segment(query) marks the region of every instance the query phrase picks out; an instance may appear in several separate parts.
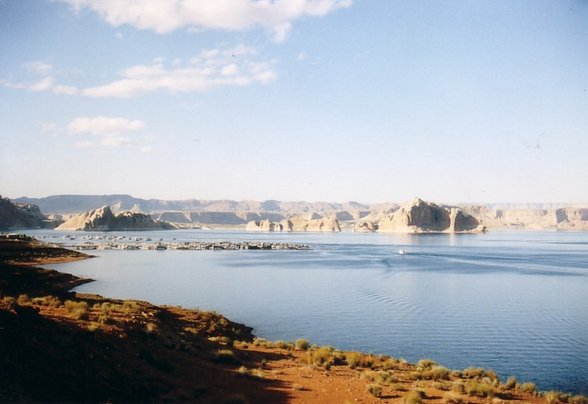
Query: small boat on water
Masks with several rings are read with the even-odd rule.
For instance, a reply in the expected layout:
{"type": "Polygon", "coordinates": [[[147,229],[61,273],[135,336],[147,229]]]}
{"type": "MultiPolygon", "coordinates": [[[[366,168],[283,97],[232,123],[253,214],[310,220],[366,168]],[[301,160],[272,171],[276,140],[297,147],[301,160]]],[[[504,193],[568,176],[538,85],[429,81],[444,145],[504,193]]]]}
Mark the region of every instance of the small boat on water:
{"type": "Polygon", "coordinates": [[[406,255],[406,251],[402,249],[400,249],[399,251],[398,249],[398,254],[401,255],[406,255]]]}

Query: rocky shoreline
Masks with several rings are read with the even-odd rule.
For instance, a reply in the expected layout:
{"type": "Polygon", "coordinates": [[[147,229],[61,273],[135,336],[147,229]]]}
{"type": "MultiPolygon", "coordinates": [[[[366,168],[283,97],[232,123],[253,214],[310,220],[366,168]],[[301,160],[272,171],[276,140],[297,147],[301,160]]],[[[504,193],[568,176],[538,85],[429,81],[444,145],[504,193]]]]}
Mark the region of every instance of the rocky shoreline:
{"type": "Polygon", "coordinates": [[[310,246],[305,244],[276,242],[246,241],[237,242],[229,241],[200,241],[184,242],[180,243],[176,242],[108,242],[100,243],[86,242],[82,244],[60,244],[56,246],[78,250],[176,250],[204,251],[207,250],[217,251],[224,250],[230,251],[241,250],[297,250],[301,251],[310,250],[310,246]]]}

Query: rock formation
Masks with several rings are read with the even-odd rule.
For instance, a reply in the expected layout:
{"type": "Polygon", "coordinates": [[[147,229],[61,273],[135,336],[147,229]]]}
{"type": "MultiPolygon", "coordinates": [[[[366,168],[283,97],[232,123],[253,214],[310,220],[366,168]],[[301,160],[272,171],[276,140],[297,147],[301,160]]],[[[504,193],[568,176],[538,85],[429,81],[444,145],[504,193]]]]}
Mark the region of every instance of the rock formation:
{"type": "Polygon", "coordinates": [[[0,229],[28,229],[49,228],[53,228],[57,223],[45,217],[36,205],[24,203],[14,203],[8,199],[0,196],[0,229]]]}
{"type": "Polygon", "coordinates": [[[279,222],[271,222],[270,220],[252,221],[247,224],[246,231],[289,232],[337,232],[341,231],[339,223],[335,217],[330,217],[322,218],[320,217],[311,219],[299,216],[283,220],[279,222]]]}
{"type": "Polygon", "coordinates": [[[148,215],[140,213],[130,212],[122,212],[115,215],[109,206],[104,207],[74,216],[56,228],[56,230],[70,230],[93,231],[133,231],[138,230],[142,231],[149,230],[165,230],[174,229],[175,227],[165,222],[156,221],[148,215]]]}
{"type": "Polygon", "coordinates": [[[416,197],[414,200],[399,209],[393,213],[387,215],[378,222],[378,231],[383,232],[391,232],[414,233],[437,232],[457,233],[460,232],[479,232],[483,230],[483,227],[476,218],[462,211],[460,208],[439,206],[433,203],[426,202],[416,197]]]}

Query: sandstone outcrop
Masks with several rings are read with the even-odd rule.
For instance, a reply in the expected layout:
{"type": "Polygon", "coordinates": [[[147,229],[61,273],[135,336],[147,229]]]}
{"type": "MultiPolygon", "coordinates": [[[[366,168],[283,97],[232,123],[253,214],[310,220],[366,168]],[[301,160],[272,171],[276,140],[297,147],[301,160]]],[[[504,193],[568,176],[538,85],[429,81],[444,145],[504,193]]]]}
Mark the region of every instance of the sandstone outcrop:
{"type": "Polygon", "coordinates": [[[248,231],[285,232],[339,232],[341,229],[338,220],[334,217],[318,218],[310,219],[298,216],[283,220],[279,222],[272,222],[269,220],[251,221],[247,224],[246,229],[248,231]]]}
{"type": "Polygon", "coordinates": [[[176,228],[168,223],[155,220],[148,215],[140,213],[126,211],[114,214],[109,206],[104,207],[74,216],[56,228],[56,230],[104,231],[127,231],[166,230],[176,228]]]}
{"type": "Polygon", "coordinates": [[[27,229],[50,228],[56,227],[57,223],[45,217],[36,205],[25,203],[14,203],[10,200],[0,196],[0,229],[27,229]]]}
{"type": "Polygon", "coordinates": [[[416,198],[412,201],[391,214],[388,214],[379,221],[378,226],[378,231],[385,232],[417,233],[438,232],[452,233],[473,232],[481,232],[484,228],[476,218],[464,212],[460,208],[441,206],[416,198]]]}

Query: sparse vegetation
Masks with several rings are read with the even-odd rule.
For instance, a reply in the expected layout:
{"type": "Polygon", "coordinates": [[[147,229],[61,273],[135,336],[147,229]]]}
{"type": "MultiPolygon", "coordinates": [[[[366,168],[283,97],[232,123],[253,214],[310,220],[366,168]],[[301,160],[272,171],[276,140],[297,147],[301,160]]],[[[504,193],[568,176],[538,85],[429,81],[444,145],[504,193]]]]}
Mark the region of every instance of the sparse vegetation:
{"type": "Polygon", "coordinates": [[[468,395],[472,396],[485,397],[493,397],[495,393],[495,389],[493,385],[484,381],[474,380],[469,380],[465,385],[465,391],[468,395]]]}
{"type": "Polygon", "coordinates": [[[366,385],[366,391],[370,393],[372,395],[378,398],[382,396],[382,388],[379,384],[373,383],[371,383],[366,385]]]}
{"type": "Polygon", "coordinates": [[[235,364],[239,362],[237,357],[233,351],[229,349],[219,349],[215,355],[215,359],[217,362],[231,364],[235,364]]]}
{"type": "Polygon", "coordinates": [[[460,404],[464,403],[464,401],[462,397],[457,393],[452,391],[445,393],[443,397],[443,402],[447,404],[460,404]]]}
{"type": "Polygon", "coordinates": [[[262,379],[266,377],[262,370],[258,369],[248,369],[248,368],[244,366],[240,366],[237,370],[237,371],[240,375],[249,377],[262,379]]]}
{"type": "Polygon", "coordinates": [[[422,372],[422,377],[426,379],[439,380],[448,380],[449,378],[449,370],[442,366],[438,366],[436,365],[431,368],[422,372]]]}
{"type": "Polygon", "coordinates": [[[411,390],[405,397],[405,404],[420,404],[422,403],[424,398],[425,398],[425,393],[421,390],[411,390]]]}
{"type": "Polygon", "coordinates": [[[348,365],[351,369],[355,369],[359,364],[361,355],[357,352],[346,352],[345,355],[345,359],[348,365]]]}
{"type": "Polygon", "coordinates": [[[87,302],[83,301],[76,302],[71,300],[66,300],[64,304],[65,308],[71,313],[74,318],[79,320],[88,318],[88,306],[87,302]]]}
{"type": "Polygon", "coordinates": [[[425,370],[430,369],[437,364],[434,360],[430,359],[422,359],[417,362],[417,370],[421,371],[425,370]]]}
{"type": "Polygon", "coordinates": [[[521,384],[517,387],[522,391],[530,394],[534,394],[536,391],[536,386],[534,383],[530,382],[526,382],[521,384]]]}
{"type": "Polygon", "coordinates": [[[309,349],[310,345],[307,339],[300,338],[295,341],[295,343],[296,349],[305,351],[309,349]]]}
{"type": "Polygon", "coordinates": [[[517,383],[517,380],[515,376],[510,376],[505,383],[503,387],[504,387],[505,390],[511,390],[515,388],[517,383]]]}
{"type": "Polygon", "coordinates": [[[547,404],[556,404],[560,402],[564,402],[567,401],[565,396],[562,392],[558,391],[548,391],[542,394],[547,404]]]}

